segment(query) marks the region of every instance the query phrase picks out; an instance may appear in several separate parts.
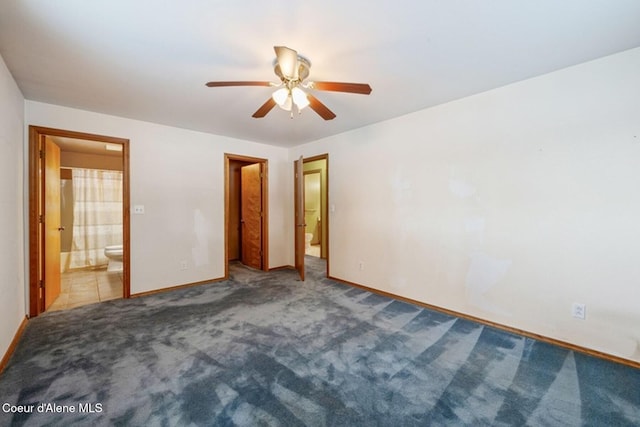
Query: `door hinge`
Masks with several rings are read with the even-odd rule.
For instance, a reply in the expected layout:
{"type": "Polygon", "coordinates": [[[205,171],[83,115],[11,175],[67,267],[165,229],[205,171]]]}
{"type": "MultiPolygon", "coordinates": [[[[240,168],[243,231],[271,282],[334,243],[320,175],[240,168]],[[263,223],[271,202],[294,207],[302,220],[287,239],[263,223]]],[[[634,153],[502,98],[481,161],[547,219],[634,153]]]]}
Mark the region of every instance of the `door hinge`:
{"type": "Polygon", "coordinates": [[[39,280],[39,286],[41,289],[44,288],[44,282],[43,280],[39,280]]]}
{"type": "Polygon", "coordinates": [[[44,215],[39,215],[39,220],[38,218],[39,223],[44,223],[44,215]]]}
{"type": "Polygon", "coordinates": [[[39,154],[40,159],[44,159],[45,155],[44,151],[42,149],[41,151],[40,149],[39,154]]]}

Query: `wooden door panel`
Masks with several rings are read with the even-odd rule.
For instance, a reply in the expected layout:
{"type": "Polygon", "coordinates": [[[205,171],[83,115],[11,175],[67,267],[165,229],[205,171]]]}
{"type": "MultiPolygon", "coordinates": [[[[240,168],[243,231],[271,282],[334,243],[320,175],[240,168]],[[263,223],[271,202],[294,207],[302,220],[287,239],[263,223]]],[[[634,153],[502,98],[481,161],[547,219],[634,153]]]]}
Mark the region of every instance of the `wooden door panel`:
{"type": "Polygon", "coordinates": [[[251,267],[258,269],[262,269],[262,201],[261,164],[259,163],[241,167],[241,257],[242,263],[251,267]]]}
{"type": "Polygon", "coordinates": [[[44,228],[45,232],[44,253],[44,305],[45,311],[56,300],[60,293],[61,288],[60,265],[60,255],[61,239],[60,230],[61,224],[60,201],[61,188],[60,179],[60,148],[46,136],[44,146],[44,228]]]}
{"type": "Polygon", "coordinates": [[[294,164],[295,171],[294,178],[294,194],[295,216],[295,230],[294,234],[295,244],[295,267],[299,274],[301,280],[305,281],[305,268],[304,264],[305,248],[305,238],[304,193],[303,156],[301,156],[294,164]]]}
{"type": "Polygon", "coordinates": [[[228,184],[229,193],[228,210],[229,214],[228,219],[228,260],[232,261],[237,260],[241,260],[240,247],[241,249],[241,227],[240,218],[241,214],[240,210],[241,202],[241,178],[240,180],[241,165],[235,162],[231,161],[229,165],[228,184]]]}

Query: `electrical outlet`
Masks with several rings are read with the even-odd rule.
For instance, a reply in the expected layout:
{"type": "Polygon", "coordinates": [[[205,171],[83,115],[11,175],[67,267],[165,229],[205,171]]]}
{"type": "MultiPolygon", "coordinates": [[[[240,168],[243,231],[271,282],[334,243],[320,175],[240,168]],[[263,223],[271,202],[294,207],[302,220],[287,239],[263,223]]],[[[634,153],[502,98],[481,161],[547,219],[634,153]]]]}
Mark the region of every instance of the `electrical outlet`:
{"type": "Polygon", "coordinates": [[[359,264],[359,270],[362,271],[364,270],[364,261],[360,261],[359,264]]]}
{"type": "Polygon", "coordinates": [[[181,262],[180,260],[180,269],[182,270],[186,270],[188,268],[187,263],[187,261],[186,260],[182,260],[181,262]]]}
{"type": "Polygon", "coordinates": [[[572,317],[580,319],[585,320],[586,316],[586,305],[582,303],[573,303],[572,306],[572,317]]]}

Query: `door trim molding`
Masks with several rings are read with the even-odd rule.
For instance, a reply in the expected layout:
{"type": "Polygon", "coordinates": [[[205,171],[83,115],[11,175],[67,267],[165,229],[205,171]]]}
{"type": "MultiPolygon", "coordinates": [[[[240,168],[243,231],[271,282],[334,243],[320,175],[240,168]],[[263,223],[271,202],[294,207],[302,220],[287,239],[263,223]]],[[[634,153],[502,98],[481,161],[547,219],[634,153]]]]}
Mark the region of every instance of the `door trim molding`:
{"type": "Polygon", "coordinates": [[[262,209],[263,213],[262,230],[262,271],[269,271],[269,255],[268,246],[269,238],[268,231],[269,227],[268,192],[268,159],[225,153],[224,156],[224,249],[225,256],[224,277],[226,280],[229,276],[229,252],[228,248],[229,238],[228,234],[229,220],[229,176],[230,162],[235,161],[246,162],[252,164],[258,163],[262,164],[263,176],[261,180],[262,188],[262,209]]]}
{"type": "Polygon", "coordinates": [[[123,177],[123,298],[130,298],[130,204],[129,161],[129,139],[44,127],[29,125],[28,189],[29,193],[28,199],[29,267],[29,317],[35,317],[45,310],[39,305],[38,292],[39,273],[43,267],[44,258],[41,254],[45,243],[38,238],[38,217],[39,213],[38,204],[45,193],[40,184],[39,165],[40,139],[44,136],[54,136],[88,140],[98,142],[122,145],[123,177]]]}

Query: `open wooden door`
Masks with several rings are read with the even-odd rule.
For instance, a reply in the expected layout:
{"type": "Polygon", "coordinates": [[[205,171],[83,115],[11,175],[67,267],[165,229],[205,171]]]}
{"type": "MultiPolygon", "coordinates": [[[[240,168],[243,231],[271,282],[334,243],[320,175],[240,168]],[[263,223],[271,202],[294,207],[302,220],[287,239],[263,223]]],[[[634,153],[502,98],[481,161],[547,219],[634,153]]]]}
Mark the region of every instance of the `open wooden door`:
{"type": "Polygon", "coordinates": [[[44,256],[44,310],[48,309],[60,294],[61,286],[60,267],[61,233],[61,211],[60,148],[49,138],[44,136],[44,256]]]}
{"type": "Polygon", "coordinates": [[[294,182],[294,194],[295,216],[295,267],[299,274],[301,280],[305,281],[305,267],[304,263],[305,249],[305,229],[304,192],[303,156],[300,156],[299,160],[295,161],[294,165],[295,169],[294,182]]]}
{"type": "Polygon", "coordinates": [[[258,269],[262,269],[262,181],[261,177],[262,171],[262,166],[261,162],[241,167],[241,262],[246,265],[258,269]]]}

